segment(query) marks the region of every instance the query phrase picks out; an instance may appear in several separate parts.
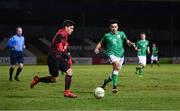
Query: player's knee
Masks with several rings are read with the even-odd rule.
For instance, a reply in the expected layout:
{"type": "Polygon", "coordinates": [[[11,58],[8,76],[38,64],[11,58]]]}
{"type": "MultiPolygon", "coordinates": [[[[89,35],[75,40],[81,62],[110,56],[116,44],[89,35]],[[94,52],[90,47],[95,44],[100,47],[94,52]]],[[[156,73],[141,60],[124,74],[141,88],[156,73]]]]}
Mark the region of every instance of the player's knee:
{"type": "Polygon", "coordinates": [[[66,74],[72,76],[72,69],[70,67],[66,72],[66,74]]]}
{"type": "Polygon", "coordinates": [[[118,70],[119,70],[123,67],[122,66],[120,63],[118,66],[118,70]]]}
{"type": "Polygon", "coordinates": [[[12,65],[9,67],[14,69],[15,67],[15,65],[12,65]]]}
{"type": "Polygon", "coordinates": [[[119,75],[119,71],[118,70],[114,70],[113,73],[113,75],[119,75]]]}
{"type": "Polygon", "coordinates": [[[140,67],[143,68],[147,65],[140,63],[140,67]]]}
{"type": "Polygon", "coordinates": [[[119,70],[120,68],[120,64],[117,62],[115,62],[113,66],[114,68],[112,69],[116,70],[119,70]]]}
{"type": "Polygon", "coordinates": [[[57,81],[57,77],[52,77],[51,80],[52,83],[55,83],[57,81]]]}
{"type": "Polygon", "coordinates": [[[21,62],[19,65],[19,68],[23,68],[23,64],[21,62]]]}

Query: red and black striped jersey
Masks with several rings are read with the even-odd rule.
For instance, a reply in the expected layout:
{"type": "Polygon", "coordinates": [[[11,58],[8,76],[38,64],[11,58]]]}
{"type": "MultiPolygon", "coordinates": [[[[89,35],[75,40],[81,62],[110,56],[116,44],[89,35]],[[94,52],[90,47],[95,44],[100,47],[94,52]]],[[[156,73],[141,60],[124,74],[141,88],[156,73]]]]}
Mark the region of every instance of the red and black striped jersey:
{"type": "Polygon", "coordinates": [[[66,32],[64,28],[60,29],[59,29],[57,33],[56,33],[54,38],[53,39],[49,52],[49,54],[52,54],[55,55],[53,54],[58,55],[60,53],[67,52],[68,45],[67,38],[68,40],[68,35],[67,30],[66,32]]]}

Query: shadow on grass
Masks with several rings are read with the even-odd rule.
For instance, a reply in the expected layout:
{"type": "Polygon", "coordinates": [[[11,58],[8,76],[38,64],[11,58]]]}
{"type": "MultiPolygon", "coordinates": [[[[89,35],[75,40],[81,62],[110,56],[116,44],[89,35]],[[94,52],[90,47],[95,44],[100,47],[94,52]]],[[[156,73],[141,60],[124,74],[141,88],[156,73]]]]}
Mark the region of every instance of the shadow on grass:
{"type": "MultiPolygon", "coordinates": [[[[92,91],[75,91],[72,93],[76,93],[85,94],[89,94],[87,93],[91,94],[95,92],[92,91]]],[[[61,93],[64,93],[62,90],[61,93]]]]}
{"type": "Polygon", "coordinates": [[[8,95],[5,97],[10,98],[20,98],[18,99],[22,98],[20,99],[25,98],[35,98],[39,96],[29,96],[17,95],[8,95]]]}

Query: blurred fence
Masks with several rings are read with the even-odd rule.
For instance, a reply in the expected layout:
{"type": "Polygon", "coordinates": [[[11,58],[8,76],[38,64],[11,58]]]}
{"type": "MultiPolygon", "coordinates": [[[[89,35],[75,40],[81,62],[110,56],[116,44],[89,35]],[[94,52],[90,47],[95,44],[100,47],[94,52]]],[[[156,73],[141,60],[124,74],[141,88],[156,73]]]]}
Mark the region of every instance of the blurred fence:
{"type": "MultiPolygon", "coordinates": [[[[150,42],[151,43],[156,43],[159,49],[159,53],[161,57],[167,57],[180,56],[180,31],[178,30],[174,30],[152,29],[134,29],[122,28],[122,29],[126,34],[129,39],[134,42],[137,42],[138,39],[140,39],[139,35],[142,31],[147,33],[147,38],[150,42]]],[[[90,57],[95,56],[93,52],[93,50],[95,46],[94,44],[98,43],[99,40],[103,37],[104,33],[108,32],[108,28],[96,27],[77,27],[74,32],[72,36],[70,36],[69,41],[69,43],[71,47],[72,55],[78,57],[90,57]],[[80,48],[75,48],[78,47],[80,48]]],[[[47,46],[38,39],[43,38],[44,38],[51,42],[55,34],[59,27],[47,26],[46,27],[42,26],[23,26],[24,33],[23,33],[26,38],[27,49],[30,46],[29,50],[33,52],[34,51],[36,51],[35,54],[36,55],[37,49],[43,53],[47,56],[48,47],[50,46],[47,46]],[[36,49],[32,49],[34,48],[38,48],[36,49]],[[31,47],[32,44],[33,48],[31,47]]],[[[15,30],[15,26],[2,26],[1,24],[0,29],[0,42],[3,41],[3,38],[7,38],[12,36],[13,35],[15,30]]],[[[136,56],[136,52],[131,48],[129,48],[125,46],[125,55],[130,57],[134,57],[136,56]]],[[[100,54],[100,56],[104,56],[104,54],[100,54]]],[[[2,52],[2,48],[0,52],[1,54],[2,52]]]]}

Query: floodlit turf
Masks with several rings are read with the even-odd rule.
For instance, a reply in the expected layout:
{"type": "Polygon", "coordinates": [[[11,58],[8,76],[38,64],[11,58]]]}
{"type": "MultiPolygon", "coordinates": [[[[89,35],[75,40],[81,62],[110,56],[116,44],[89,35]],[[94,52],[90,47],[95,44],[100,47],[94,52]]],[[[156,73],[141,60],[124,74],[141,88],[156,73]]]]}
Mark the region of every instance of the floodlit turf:
{"type": "Polygon", "coordinates": [[[118,94],[113,94],[111,91],[111,84],[107,86],[105,97],[101,99],[96,99],[93,95],[93,90],[98,86],[100,86],[104,79],[108,76],[111,71],[111,65],[77,65],[73,66],[74,71],[73,82],[71,89],[77,94],[78,94],[78,98],[74,99],[66,98],[63,97],[64,81],[64,75],[60,75],[58,82],[51,84],[39,83],[34,89],[30,89],[29,85],[32,78],[36,72],[40,72],[39,76],[44,76],[48,75],[48,71],[47,66],[43,65],[29,66],[25,66],[22,73],[21,72],[20,82],[13,81],[11,82],[8,81],[8,66],[0,66],[0,110],[10,110],[14,109],[23,110],[46,110],[44,109],[53,110],[116,110],[120,110],[118,109],[127,110],[175,110],[180,110],[180,65],[163,65],[159,68],[155,65],[152,69],[149,65],[145,68],[143,77],[141,78],[134,74],[136,65],[124,65],[120,75],[119,84],[119,90],[118,94]]]}

